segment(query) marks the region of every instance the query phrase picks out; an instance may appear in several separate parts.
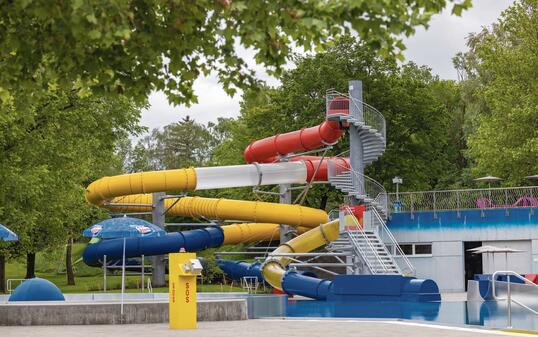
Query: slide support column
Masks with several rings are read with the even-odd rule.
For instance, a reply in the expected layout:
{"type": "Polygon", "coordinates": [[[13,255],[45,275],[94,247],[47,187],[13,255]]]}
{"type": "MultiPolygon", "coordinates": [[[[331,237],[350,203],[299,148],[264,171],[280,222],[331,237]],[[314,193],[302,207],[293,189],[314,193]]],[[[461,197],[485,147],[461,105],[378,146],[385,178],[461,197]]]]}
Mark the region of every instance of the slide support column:
{"type": "MultiPolygon", "coordinates": [[[[282,204],[292,204],[292,191],[290,190],[291,184],[280,184],[279,187],[280,196],[279,201],[282,204]]],[[[281,224],[279,232],[280,234],[280,245],[292,239],[293,237],[291,234],[294,228],[288,225],[281,224]]]]}
{"type": "MultiPolygon", "coordinates": [[[[350,138],[350,162],[351,170],[358,173],[351,176],[353,186],[356,191],[360,191],[362,195],[365,193],[364,178],[363,146],[360,134],[360,129],[355,125],[350,123],[348,130],[350,138]]],[[[350,112],[354,119],[360,122],[364,122],[363,103],[362,81],[358,80],[351,80],[348,87],[350,100],[349,108],[350,112]]],[[[346,264],[351,264],[354,266],[346,269],[346,274],[359,274],[359,268],[360,261],[358,256],[350,256],[346,257],[346,264]]],[[[357,205],[361,203],[361,200],[355,196],[353,196],[349,199],[352,205],[357,205]]]]}
{"type": "MultiPolygon", "coordinates": [[[[348,130],[350,138],[350,164],[352,171],[358,172],[360,174],[352,174],[352,180],[353,184],[359,191],[364,192],[364,173],[363,150],[363,145],[359,133],[360,131],[358,127],[350,123],[348,130]]],[[[349,103],[350,114],[360,122],[364,122],[364,118],[362,102],[363,102],[362,81],[358,80],[349,81],[349,95],[352,102],[349,103]]],[[[352,204],[356,205],[360,204],[360,200],[353,196],[351,199],[352,204]]]]}
{"type": "MultiPolygon", "coordinates": [[[[164,230],[165,226],[165,215],[164,200],[163,198],[166,194],[163,192],[157,192],[152,194],[152,223],[164,230]]],[[[162,287],[166,286],[165,271],[164,259],[164,255],[152,256],[152,274],[151,281],[153,287],[162,287]]]]}

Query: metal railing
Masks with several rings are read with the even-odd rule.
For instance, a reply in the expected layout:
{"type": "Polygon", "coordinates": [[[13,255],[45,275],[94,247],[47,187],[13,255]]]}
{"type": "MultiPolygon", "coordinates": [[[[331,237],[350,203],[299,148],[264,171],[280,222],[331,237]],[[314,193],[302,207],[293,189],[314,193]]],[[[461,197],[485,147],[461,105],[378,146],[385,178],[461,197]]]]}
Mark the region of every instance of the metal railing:
{"type": "Polygon", "coordinates": [[[410,192],[390,193],[389,196],[391,211],[396,212],[434,211],[443,210],[489,209],[503,209],[525,207],[538,207],[538,186],[529,186],[527,187],[493,188],[475,189],[450,190],[428,191],[410,192]]]}
{"type": "Polygon", "coordinates": [[[347,166],[340,164],[338,158],[328,159],[328,175],[329,179],[339,177],[337,176],[344,177],[349,174],[349,183],[352,183],[354,191],[364,198],[370,199],[368,203],[376,202],[378,207],[384,211],[388,216],[388,195],[384,187],[380,183],[373,179],[356,171],[353,171],[347,166]]]}
{"type": "Polygon", "coordinates": [[[148,278],[147,281],[147,285],[146,290],[147,288],[148,293],[153,293],[152,283],[151,282],[151,278],[148,278]]]}
{"type": "Polygon", "coordinates": [[[344,224],[347,219],[351,219],[353,226],[344,226],[345,232],[348,236],[353,246],[358,252],[363,259],[372,274],[382,274],[384,272],[390,272],[391,270],[390,265],[387,265],[386,261],[380,256],[372,241],[365,232],[363,227],[353,213],[349,206],[345,205],[343,210],[344,224]],[[360,236],[365,245],[362,245],[360,241],[355,237],[356,233],[360,236]],[[374,266],[370,258],[373,257],[376,265],[374,266]],[[383,270],[379,273],[379,266],[383,270]],[[369,248],[369,253],[365,248],[369,248]]]}
{"type": "Polygon", "coordinates": [[[525,284],[533,286],[536,289],[538,289],[538,285],[537,285],[523,277],[523,276],[513,271],[495,271],[492,276],[492,297],[496,300],[507,300],[507,327],[512,329],[512,302],[517,304],[526,310],[538,316],[538,311],[535,310],[515,299],[511,295],[511,284],[510,280],[511,276],[513,276],[518,279],[522,280],[525,284]],[[501,274],[507,275],[507,298],[502,298],[496,295],[496,277],[501,274]]]}
{"type": "MultiPolygon", "coordinates": [[[[408,276],[416,276],[416,270],[401,248],[398,242],[390,231],[382,217],[374,207],[370,207],[369,210],[372,217],[371,219],[371,223],[378,228],[378,234],[383,243],[387,246],[388,245],[394,247],[395,253],[400,259],[393,259],[398,263],[403,275],[408,276]]],[[[390,255],[392,253],[389,251],[390,255]]]]}
{"type": "Polygon", "coordinates": [[[259,280],[257,276],[245,276],[241,278],[241,286],[243,290],[245,290],[250,294],[254,293],[255,294],[256,294],[260,285],[260,284],[259,280]]]}
{"type": "Polygon", "coordinates": [[[333,89],[329,89],[326,93],[326,112],[327,118],[339,115],[350,115],[355,120],[378,131],[383,137],[383,139],[386,139],[386,122],[384,116],[374,107],[366,103],[349,97],[348,94],[341,93],[333,89]]]}
{"type": "Polygon", "coordinates": [[[339,209],[331,209],[328,213],[328,217],[330,221],[331,221],[335,220],[339,218],[339,209]]]}
{"type": "Polygon", "coordinates": [[[6,284],[6,290],[10,295],[12,292],[16,287],[13,287],[13,284],[17,282],[18,282],[18,284],[17,286],[21,284],[26,281],[28,280],[26,279],[7,279],[6,284]]]}

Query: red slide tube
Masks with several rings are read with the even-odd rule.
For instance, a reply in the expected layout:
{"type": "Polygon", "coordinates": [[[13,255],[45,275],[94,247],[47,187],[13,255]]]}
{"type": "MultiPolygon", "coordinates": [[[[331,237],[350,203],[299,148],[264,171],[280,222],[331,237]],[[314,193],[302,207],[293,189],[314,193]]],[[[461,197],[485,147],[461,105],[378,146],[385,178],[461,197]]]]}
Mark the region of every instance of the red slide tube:
{"type": "Polygon", "coordinates": [[[307,170],[307,181],[328,181],[328,161],[330,160],[334,162],[338,166],[346,168],[350,168],[349,158],[339,157],[325,157],[322,162],[322,157],[310,156],[299,156],[291,159],[291,161],[302,161],[305,163],[307,170]],[[319,167],[316,173],[316,168],[319,167]]]}
{"type": "Polygon", "coordinates": [[[338,122],[330,121],[325,121],[319,125],[312,127],[277,135],[253,142],[244,150],[244,158],[248,163],[257,162],[269,162],[273,160],[275,156],[288,154],[300,151],[307,151],[338,141],[345,130],[340,129],[338,122]]]}

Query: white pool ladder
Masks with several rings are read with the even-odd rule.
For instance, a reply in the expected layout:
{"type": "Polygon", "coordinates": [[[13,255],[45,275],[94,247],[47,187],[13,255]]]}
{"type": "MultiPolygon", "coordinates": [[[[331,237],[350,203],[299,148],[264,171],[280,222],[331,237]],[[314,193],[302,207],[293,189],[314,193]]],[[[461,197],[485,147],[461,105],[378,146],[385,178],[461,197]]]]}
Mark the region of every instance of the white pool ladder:
{"type": "Polygon", "coordinates": [[[530,285],[538,290],[538,286],[521,275],[513,271],[495,271],[492,276],[492,295],[495,300],[507,300],[507,328],[512,328],[512,302],[517,304],[526,310],[538,316],[538,311],[534,310],[516,299],[512,298],[511,291],[511,285],[510,281],[511,275],[518,279],[523,280],[525,284],[530,285]],[[507,275],[507,296],[508,297],[504,298],[497,296],[496,289],[496,279],[497,275],[507,275]]]}

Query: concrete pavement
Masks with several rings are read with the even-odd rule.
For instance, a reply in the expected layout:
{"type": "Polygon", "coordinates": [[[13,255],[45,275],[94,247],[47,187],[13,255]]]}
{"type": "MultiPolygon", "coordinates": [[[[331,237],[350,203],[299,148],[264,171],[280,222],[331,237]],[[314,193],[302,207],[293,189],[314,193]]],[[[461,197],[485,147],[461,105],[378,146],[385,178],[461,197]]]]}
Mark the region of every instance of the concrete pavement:
{"type": "Polygon", "coordinates": [[[437,326],[410,322],[392,321],[363,321],[324,319],[253,319],[255,320],[216,322],[200,322],[198,329],[185,331],[171,330],[164,324],[97,325],[77,326],[28,326],[0,327],[0,336],[5,337],[99,337],[105,336],[124,337],[132,337],[153,336],[166,337],[170,336],[179,337],[185,336],[194,337],[273,337],[277,336],[312,337],[327,337],[332,336],[345,337],[350,336],[357,337],[368,336],[399,337],[403,336],[422,337],[466,337],[511,335],[516,336],[526,336],[522,334],[512,334],[490,330],[437,326]]]}

